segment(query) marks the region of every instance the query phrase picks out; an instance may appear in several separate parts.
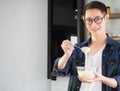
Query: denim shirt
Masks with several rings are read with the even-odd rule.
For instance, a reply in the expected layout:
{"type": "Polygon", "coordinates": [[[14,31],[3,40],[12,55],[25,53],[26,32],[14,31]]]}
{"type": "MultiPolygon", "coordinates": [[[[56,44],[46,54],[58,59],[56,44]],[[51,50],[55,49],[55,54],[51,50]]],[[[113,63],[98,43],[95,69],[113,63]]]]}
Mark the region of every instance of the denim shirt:
{"type": "MultiPolygon", "coordinates": [[[[102,83],[102,91],[120,91],[120,42],[114,40],[108,36],[107,39],[106,45],[102,53],[102,75],[107,76],[105,77],[115,78],[118,84],[117,88],[112,88],[102,83]]],[[[65,76],[69,74],[70,74],[69,84],[68,89],[68,91],[79,91],[81,85],[81,81],[78,79],[77,66],[85,66],[85,57],[84,53],[80,50],[81,49],[75,48],[65,67],[64,69],[60,70],[57,69],[57,65],[60,58],[56,59],[54,64],[53,71],[56,75],[65,76]]],[[[76,45],[80,47],[87,46],[88,46],[88,45],[91,41],[91,39],[88,40],[82,43],[78,44],[76,45]]]]}

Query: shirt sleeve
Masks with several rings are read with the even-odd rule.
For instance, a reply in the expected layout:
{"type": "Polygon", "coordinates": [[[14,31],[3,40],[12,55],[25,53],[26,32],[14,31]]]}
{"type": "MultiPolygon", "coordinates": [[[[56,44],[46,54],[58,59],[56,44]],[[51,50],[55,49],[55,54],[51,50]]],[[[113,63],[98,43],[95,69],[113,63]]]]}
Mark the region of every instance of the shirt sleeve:
{"type": "MultiPolygon", "coordinates": [[[[112,78],[115,78],[117,82],[117,88],[119,88],[120,90],[120,74],[117,75],[112,78]]],[[[120,68],[120,67],[119,66],[119,68],[120,68]]]]}
{"type": "Polygon", "coordinates": [[[64,69],[60,70],[57,68],[58,64],[58,62],[60,58],[57,58],[55,61],[53,68],[53,72],[56,74],[54,75],[65,76],[69,74],[69,67],[68,64],[69,66],[68,61],[64,69]]]}
{"type": "MultiPolygon", "coordinates": [[[[117,71],[118,75],[117,75],[112,78],[115,78],[117,82],[117,88],[115,89],[120,89],[120,63],[119,61],[117,71]]],[[[120,47],[119,49],[119,52],[117,54],[119,57],[119,58],[118,58],[120,62],[120,47]]]]}

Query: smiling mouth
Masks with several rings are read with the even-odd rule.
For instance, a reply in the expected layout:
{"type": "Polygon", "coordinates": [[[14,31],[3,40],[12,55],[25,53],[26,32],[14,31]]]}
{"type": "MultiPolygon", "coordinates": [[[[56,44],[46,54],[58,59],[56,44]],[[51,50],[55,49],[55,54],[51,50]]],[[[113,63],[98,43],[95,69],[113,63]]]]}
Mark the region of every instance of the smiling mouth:
{"type": "Polygon", "coordinates": [[[94,29],[91,31],[96,32],[100,29],[94,29]]]}
{"type": "Polygon", "coordinates": [[[97,32],[99,30],[94,30],[92,31],[97,32]]]}

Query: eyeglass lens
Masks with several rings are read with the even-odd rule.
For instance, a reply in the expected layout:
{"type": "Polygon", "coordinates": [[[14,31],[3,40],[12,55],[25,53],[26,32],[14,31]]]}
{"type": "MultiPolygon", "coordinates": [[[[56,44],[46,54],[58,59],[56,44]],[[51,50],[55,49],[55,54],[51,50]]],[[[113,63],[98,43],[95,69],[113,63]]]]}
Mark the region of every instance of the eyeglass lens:
{"type": "Polygon", "coordinates": [[[85,23],[89,25],[90,25],[94,22],[93,21],[97,24],[99,24],[103,21],[102,20],[105,16],[104,14],[103,18],[102,18],[98,16],[93,19],[92,20],[91,18],[85,19],[85,23]]]}

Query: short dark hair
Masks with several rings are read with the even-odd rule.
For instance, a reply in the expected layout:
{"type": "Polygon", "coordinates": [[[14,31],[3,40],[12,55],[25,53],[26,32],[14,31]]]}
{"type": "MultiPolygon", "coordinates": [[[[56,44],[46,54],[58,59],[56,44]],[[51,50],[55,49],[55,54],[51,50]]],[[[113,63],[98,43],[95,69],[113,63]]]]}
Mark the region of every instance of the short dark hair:
{"type": "Polygon", "coordinates": [[[107,14],[107,12],[105,4],[99,1],[94,1],[90,2],[85,6],[83,11],[83,15],[85,15],[86,11],[86,10],[91,9],[97,8],[98,9],[103,13],[107,14]]]}

